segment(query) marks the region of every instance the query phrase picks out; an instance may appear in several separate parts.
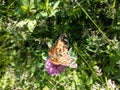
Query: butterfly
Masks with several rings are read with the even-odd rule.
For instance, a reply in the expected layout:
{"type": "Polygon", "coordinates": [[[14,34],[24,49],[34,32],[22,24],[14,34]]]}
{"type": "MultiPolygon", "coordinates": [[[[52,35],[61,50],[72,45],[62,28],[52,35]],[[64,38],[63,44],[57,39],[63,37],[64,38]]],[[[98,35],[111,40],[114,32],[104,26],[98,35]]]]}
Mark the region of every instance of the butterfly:
{"type": "Polygon", "coordinates": [[[64,34],[60,35],[60,36],[53,46],[52,46],[48,52],[49,57],[52,63],[56,65],[60,65],[69,66],[71,68],[77,68],[77,64],[71,57],[68,53],[68,44],[67,35],[65,34],[64,34]]]}

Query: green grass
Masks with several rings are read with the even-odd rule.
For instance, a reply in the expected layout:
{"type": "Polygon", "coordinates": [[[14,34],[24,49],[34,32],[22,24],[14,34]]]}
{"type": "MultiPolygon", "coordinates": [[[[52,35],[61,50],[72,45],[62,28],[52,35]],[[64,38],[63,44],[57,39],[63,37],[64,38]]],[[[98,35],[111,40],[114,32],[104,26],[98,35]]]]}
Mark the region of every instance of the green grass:
{"type": "Polygon", "coordinates": [[[84,0],[73,3],[69,0],[53,1],[48,0],[44,1],[38,0],[23,0],[15,1],[17,0],[5,1],[4,0],[0,2],[1,7],[0,8],[0,90],[50,90],[48,89],[55,90],[99,90],[103,89],[108,90],[114,90],[120,88],[119,82],[120,84],[120,36],[119,38],[120,32],[120,2],[115,0],[110,1],[104,0],[84,0]],[[57,76],[52,76],[47,73],[45,69],[45,61],[48,57],[48,50],[57,39],[63,33],[67,33],[69,44],[69,52],[73,59],[77,62],[78,66],[77,69],[71,69],[68,66],[64,72],[57,76]]]}

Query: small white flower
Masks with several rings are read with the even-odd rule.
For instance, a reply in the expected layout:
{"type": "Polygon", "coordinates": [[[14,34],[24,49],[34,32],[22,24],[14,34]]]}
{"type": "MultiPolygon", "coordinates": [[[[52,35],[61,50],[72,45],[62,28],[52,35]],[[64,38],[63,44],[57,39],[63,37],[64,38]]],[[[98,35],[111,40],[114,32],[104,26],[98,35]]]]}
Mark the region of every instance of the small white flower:
{"type": "Polygon", "coordinates": [[[92,67],[94,68],[97,76],[101,76],[102,75],[102,71],[101,73],[102,69],[101,69],[97,66],[92,67]]]}

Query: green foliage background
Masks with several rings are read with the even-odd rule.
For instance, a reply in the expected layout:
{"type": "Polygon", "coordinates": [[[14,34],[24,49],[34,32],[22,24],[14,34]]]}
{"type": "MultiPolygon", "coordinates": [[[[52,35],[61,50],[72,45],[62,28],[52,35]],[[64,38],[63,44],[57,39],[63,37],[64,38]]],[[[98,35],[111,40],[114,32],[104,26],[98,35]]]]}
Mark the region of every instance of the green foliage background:
{"type": "Polygon", "coordinates": [[[0,90],[50,90],[48,89],[55,90],[93,90],[93,86],[97,83],[99,83],[99,86],[97,86],[97,90],[98,90],[102,87],[109,90],[108,79],[113,80],[117,88],[120,88],[120,38],[120,0],[77,0],[79,1],[73,0],[1,0],[0,3],[0,90]],[[67,33],[69,42],[70,52],[72,56],[78,64],[78,69],[72,69],[68,68],[65,72],[58,76],[52,76],[48,75],[44,68],[45,62],[48,56],[47,52],[51,46],[59,36],[59,35],[63,33],[67,33]],[[98,73],[102,75],[99,75],[94,67],[97,66],[100,68],[101,72],[98,73]]]}

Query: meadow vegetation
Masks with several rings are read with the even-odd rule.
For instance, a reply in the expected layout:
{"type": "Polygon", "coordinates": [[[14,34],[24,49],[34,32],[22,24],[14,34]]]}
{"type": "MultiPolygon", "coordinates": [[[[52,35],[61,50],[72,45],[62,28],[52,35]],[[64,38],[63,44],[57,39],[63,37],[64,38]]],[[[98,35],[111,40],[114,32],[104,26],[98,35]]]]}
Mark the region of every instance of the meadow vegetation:
{"type": "Polygon", "coordinates": [[[119,90],[120,88],[120,1],[118,0],[57,0],[1,0],[0,3],[0,90],[119,90]],[[64,72],[57,76],[52,76],[47,73],[45,69],[45,61],[48,57],[48,51],[49,49],[59,36],[64,33],[67,34],[69,42],[69,52],[73,59],[77,62],[78,66],[77,69],[72,69],[68,67],[64,72]]]}

